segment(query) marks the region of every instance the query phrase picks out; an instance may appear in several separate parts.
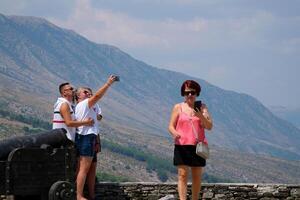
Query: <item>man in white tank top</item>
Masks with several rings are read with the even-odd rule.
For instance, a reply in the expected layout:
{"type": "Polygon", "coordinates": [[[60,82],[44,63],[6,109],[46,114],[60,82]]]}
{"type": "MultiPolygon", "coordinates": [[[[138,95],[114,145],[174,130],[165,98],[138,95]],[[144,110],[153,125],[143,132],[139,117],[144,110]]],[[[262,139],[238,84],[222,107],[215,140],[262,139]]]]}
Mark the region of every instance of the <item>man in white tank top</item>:
{"type": "Polygon", "coordinates": [[[62,83],[59,87],[59,91],[61,95],[61,97],[59,97],[54,105],[53,125],[53,129],[62,128],[66,129],[68,139],[75,141],[75,128],[83,125],[87,126],[91,126],[94,124],[94,120],[90,118],[80,121],[76,121],[75,118],[75,114],[72,106],[73,92],[73,87],[69,84],[71,83],[65,82],[67,83],[62,83]]]}

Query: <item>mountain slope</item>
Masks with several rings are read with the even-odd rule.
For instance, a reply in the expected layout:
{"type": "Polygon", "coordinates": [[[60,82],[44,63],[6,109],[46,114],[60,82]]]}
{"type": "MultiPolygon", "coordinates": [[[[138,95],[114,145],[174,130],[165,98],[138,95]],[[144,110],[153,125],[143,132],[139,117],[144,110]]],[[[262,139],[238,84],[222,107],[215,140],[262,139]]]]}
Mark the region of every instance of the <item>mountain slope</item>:
{"type": "MultiPolygon", "coordinates": [[[[98,173],[100,176],[99,180],[136,181],[173,181],[177,180],[176,168],[172,164],[173,145],[168,138],[161,136],[145,134],[139,130],[123,127],[119,128],[114,124],[104,118],[101,122],[102,130],[101,128],[102,151],[99,155],[98,162],[98,173]],[[138,156],[126,153],[128,151],[133,152],[134,148],[138,156]],[[120,149],[111,148],[112,146],[107,144],[116,144],[120,149]],[[149,157],[153,159],[148,162],[149,157]]],[[[299,183],[300,175],[299,166],[300,168],[300,161],[288,161],[275,158],[244,153],[221,149],[213,145],[210,159],[207,163],[203,180],[205,182],[224,182],[263,183],[286,183],[295,184],[299,183]]],[[[13,135],[28,134],[34,134],[44,132],[40,128],[47,128],[48,124],[30,116],[23,116],[7,112],[0,112],[0,140],[4,137],[12,137],[13,135]],[[2,132],[2,127],[7,128],[6,131],[2,132]]]]}
{"type": "Polygon", "coordinates": [[[117,128],[126,127],[136,129],[148,134],[154,134],[169,137],[167,131],[169,117],[173,104],[182,101],[179,90],[182,82],[187,79],[194,79],[200,82],[203,91],[200,97],[208,106],[213,117],[214,123],[213,134],[208,134],[210,143],[219,147],[248,152],[253,152],[291,159],[300,160],[300,131],[289,123],[274,116],[270,111],[254,98],[248,95],[224,90],[210,84],[203,80],[175,72],[159,69],[137,60],[115,47],[107,45],[93,43],[72,31],[60,28],[40,18],[11,16],[0,15],[0,59],[1,97],[0,104],[6,105],[6,108],[15,112],[39,116],[47,121],[51,120],[52,105],[58,93],[57,88],[61,82],[69,81],[77,86],[86,85],[95,89],[105,82],[109,74],[118,74],[121,78],[120,83],[116,83],[101,102],[105,118],[113,123],[117,128]]]}
{"type": "Polygon", "coordinates": [[[285,107],[281,106],[271,106],[269,109],[277,116],[291,123],[297,127],[299,130],[300,126],[300,108],[294,109],[289,109],[285,107]]]}

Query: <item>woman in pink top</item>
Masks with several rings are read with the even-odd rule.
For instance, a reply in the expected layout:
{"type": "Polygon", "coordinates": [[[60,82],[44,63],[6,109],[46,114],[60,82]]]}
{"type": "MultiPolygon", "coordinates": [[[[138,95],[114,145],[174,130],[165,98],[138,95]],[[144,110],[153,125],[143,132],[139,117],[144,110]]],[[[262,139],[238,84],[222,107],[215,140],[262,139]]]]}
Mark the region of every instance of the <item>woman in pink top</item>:
{"type": "Polygon", "coordinates": [[[204,130],[205,129],[212,130],[212,120],[205,104],[202,104],[200,110],[196,111],[194,109],[194,105],[196,97],[200,95],[201,89],[200,85],[196,82],[192,80],[186,80],[181,87],[181,95],[184,96],[184,102],[175,105],[172,112],[169,125],[169,131],[173,137],[175,142],[174,155],[174,164],[178,169],[178,192],[180,200],[186,200],[188,174],[189,168],[191,168],[192,174],[192,200],[198,200],[201,187],[202,168],[206,165],[206,160],[202,158],[195,153],[196,149],[197,140],[195,134],[199,134],[198,135],[199,140],[207,143],[204,130]],[[195,131],[194,133],[193,128],[195,131]]]}

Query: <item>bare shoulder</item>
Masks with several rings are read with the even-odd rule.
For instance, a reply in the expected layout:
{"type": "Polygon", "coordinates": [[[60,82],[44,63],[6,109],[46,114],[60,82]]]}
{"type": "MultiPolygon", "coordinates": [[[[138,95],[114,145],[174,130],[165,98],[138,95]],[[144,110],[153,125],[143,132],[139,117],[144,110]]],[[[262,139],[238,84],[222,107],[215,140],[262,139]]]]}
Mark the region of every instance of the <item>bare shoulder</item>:
{"type": "Polygon", "coordinates": [[[180,109],[180,104],[175,104],[172,109],[172,114],[176,114],[179,113],[180,109]]]}
{"type": "Polygon", "coordinates": [[[61,105],[60,109],[67,110],[69,109],[69,107],[68,103],[65,102],[64,101],[61,105]]]}
{"type": "Polygon", "coordinates": [[[178,104],[175,104],[173,108],[173,111],[179,111],[181,106],[179,102],[178,104]]]}

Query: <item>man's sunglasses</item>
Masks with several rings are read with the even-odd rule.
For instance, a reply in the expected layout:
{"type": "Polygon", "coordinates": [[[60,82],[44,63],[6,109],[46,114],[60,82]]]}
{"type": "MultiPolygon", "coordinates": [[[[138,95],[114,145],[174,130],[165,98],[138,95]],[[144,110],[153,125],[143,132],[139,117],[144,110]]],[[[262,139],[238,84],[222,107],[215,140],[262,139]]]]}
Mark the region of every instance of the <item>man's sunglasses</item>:
{"type": "Polygon", "coordinates": [[[70,90],[73,91],[74,88],[72,87],[68,88],[64,89],[66,90],[70,90]]]}

